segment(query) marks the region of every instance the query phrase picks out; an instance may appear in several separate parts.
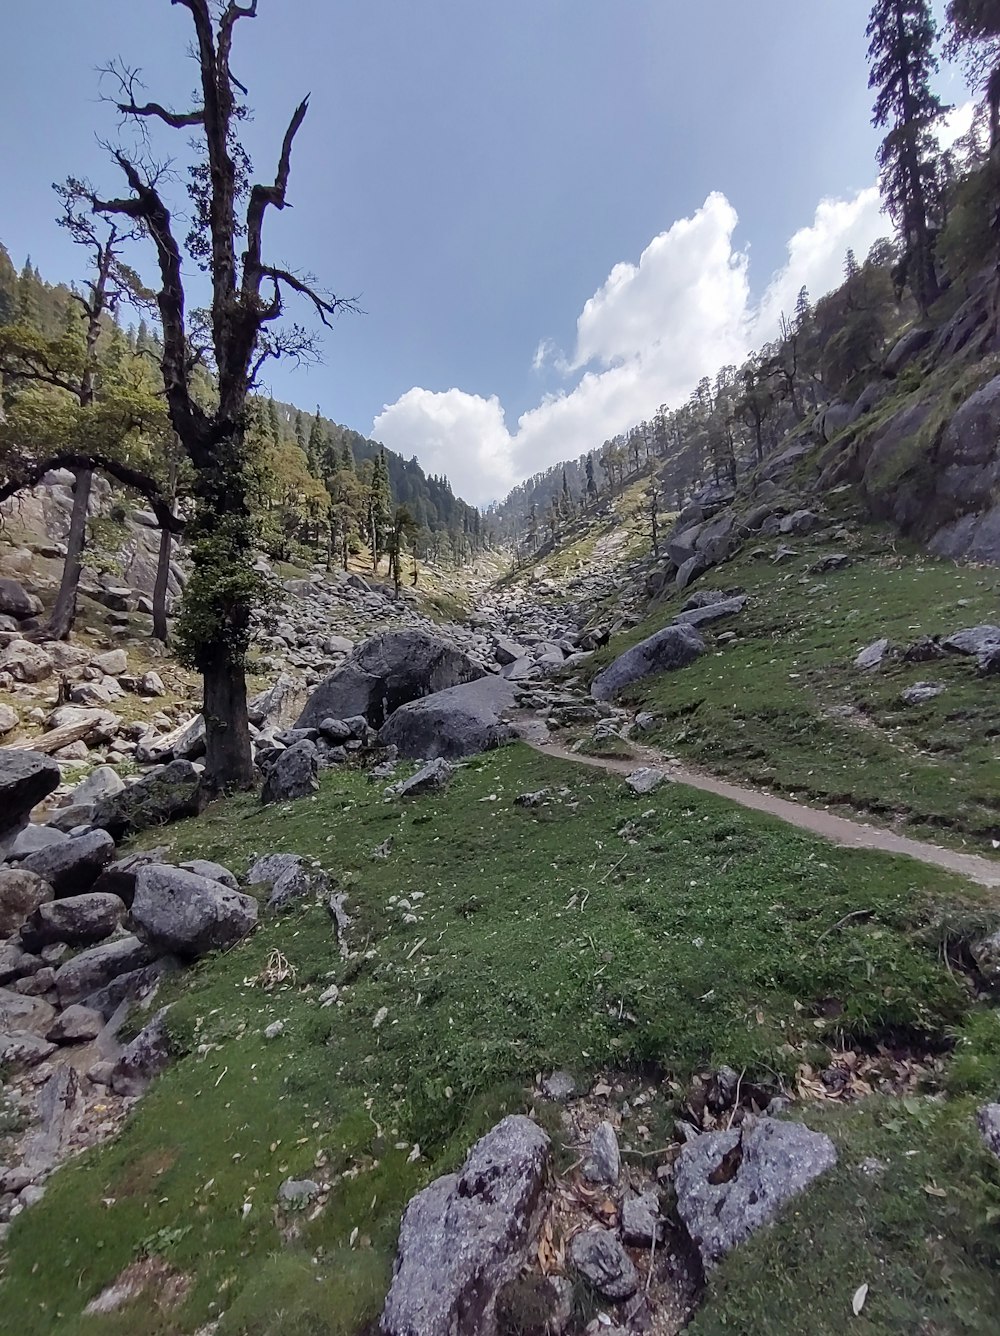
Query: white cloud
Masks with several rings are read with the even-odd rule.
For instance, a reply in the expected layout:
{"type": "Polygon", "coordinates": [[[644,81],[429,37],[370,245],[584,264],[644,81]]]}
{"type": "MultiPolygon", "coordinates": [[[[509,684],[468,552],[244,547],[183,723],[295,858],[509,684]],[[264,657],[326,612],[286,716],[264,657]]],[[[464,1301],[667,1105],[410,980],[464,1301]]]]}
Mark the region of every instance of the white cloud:
{"type": "Polygon", "coordinates": [[[576,456],[654,412],[658,405],[682,403],[701,377],[728,363],[739,362],[751,348],[774,336],[782,310],[791,313],[802,285],[816,298],[839,283],[845,250],[850,246],[862,257],[887,227],[879,211],[878,191],[873,187],[848,200],[822,200],[811,224],[791,237],[786,265],[773,276],[758,304],[751,301],[748,254],[734,245],[738,215],[724,195],[714,192],[692,217],[680,220],[652,240],[636,263],[620,262],[579,313],[573,357],[564,360],[549,338],[540,340],[532,365],[536,371],[549,364],[574,379],[571,387],[523,414],[511,432],[497,396],[486,398],[454,388],[441,392],[414,387],[375,418],[372,435],[404,454],[415,454],[427,471],[447,474],[458,494],[480,505],[505,494],[514,483],[563,459],[576,456]]]}

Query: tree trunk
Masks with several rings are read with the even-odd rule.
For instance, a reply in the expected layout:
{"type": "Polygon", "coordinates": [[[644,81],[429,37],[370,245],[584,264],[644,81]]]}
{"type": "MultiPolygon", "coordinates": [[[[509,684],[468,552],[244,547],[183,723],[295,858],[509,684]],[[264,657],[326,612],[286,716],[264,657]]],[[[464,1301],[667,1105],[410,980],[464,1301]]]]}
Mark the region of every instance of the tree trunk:
{"type": "Polygon", "coordinates": [[[70,634],[75,620],[78,590],[82,567],[82,555],[85,545],[89,504],[92,488],[93,474],[90,469],[77,471],[70,528],[67,540],[67,549],[59,591],[50,619],[42,634],[44,639],[63,640],[70,634]]]}
{"type": "Polygon", "coordinates": [[[203,668],[204,700],[203,710],[206,726],[206,757],[205,785],[212,792],[251,788],[256,784],[248,724],[245,670],[242,661],[237,663],[223,640],[203,668]]]}
{"type": "Polygon", "coordinates": [[[168,641],[168,630],[166,606],[172,550],[172,536],[169,530],[162,528],[160,534],[157,567],[152,600],[153,606],[153,637],[166,645],[168,641]]]}

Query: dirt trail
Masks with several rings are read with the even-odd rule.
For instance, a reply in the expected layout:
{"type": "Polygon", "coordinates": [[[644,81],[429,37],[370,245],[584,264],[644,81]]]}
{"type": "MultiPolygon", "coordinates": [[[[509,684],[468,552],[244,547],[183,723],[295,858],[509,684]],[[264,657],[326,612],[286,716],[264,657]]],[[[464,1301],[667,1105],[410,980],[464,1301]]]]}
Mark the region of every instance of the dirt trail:
{"type": "Polygon", "coordinates": [[[848,848],[874,850],[907,857],[963,876],[985,887],[1000,888],[1000,861],[954,851],[781,798],[772,794],[743,787],[693,770],[651,749],[633,745],[636,754],[634,759],[592,757],[576,753],[541,734],[543,730],[528,729],[524,733],[524,740],[542,754],[615,773],[626,775],[643,765],[657,767],[665,772],[670,781],[725,798],[751,810],[762,812],[848,848]]]}

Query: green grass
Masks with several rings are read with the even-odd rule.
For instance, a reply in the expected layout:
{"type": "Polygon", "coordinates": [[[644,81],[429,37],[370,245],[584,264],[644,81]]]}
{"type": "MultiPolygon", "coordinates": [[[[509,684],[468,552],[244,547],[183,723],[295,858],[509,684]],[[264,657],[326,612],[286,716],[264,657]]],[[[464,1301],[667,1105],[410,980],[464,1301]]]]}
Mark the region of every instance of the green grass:
{"type": "MultiPolygon", "coordinates": [[[[533,1074],[552,1067],[636,1070],[681,1079],[721,1061],[774,1082],[820,1045],[888,1033],[937,1047],[970,1022],[967,992],[940,960],[934,931],[943,911],[993,921],[981,898],[959,882],[912,862],[841,850],[717,799],[669,786],[639,801],[618,780],[545,758],[516,745],[462,769],[448,793],[400,805],[356,773],[329,773],[316,798],[265,810],[250,796],[223,803],[165,833],[175,856],[215,857],[242,872],[254,854],[282,848],[316,857],[349,893],[354,954],[343,961],[322,905],[270,920],[240,949],[205,962],[172,983],[171,1029],[185,1054],[142,1102],[117,1141],[65,1168],[11,1232],[0,1297],[6,1325],[28,1336],[191,1332],[224,1310],[219,1336],[353,1336],[378,1313],[388,1280],[400,1210],[416,1187],[460,1161],[471,1141],[505,1110],[528,1107],[533,1074]],[[183,1307],[166,1316],[145,1300],[113,1319],[81,1317],[85,1304],[143,1251],[158,1255],[195,1281],[183,1307]],[[277,1188],[287,1176],[331,1179],[328,1205],[314,1221],[296,1217],[294,1238],[274,1211],[277,1188]],[[295,970],[294,980],[271,993],[253,984],[277,948],[295,970]],[[513,804],[518,793],[544,787],[554,796],[545,807],[527,810],[513,804]],[[338,982],[341,1005],[319,1008],[319,993],[338,982]],[[274,1019],[285,1025],[277,1039],[262,1037],[274,1019]],[[371,855],[391,835],[388,861],[371,855]]],[[[986,1036],[970,1032],[974,1053],[988,1048],[986,1036]]]]}
{"type": "MultiPolygon", "coordinates": [[[[893,660],[873,674],[853,669],[856,652],[883,635],[904,648],[923,634],[946,635],[962,627],[997,620],[1000,577],[994,570],[961,567],[907,551],[877,530],[855,531],[835,548],[804,539],[794,541],[799,557],[777,566],[769,558],[777,540],[763,541],[766,556],[743,555],[703,578],[704,587],[743,588],[751,595],[746,612],[705,631],[710,651],[686,670],[648,680],[627,694],[626,703],[656,712],[661,723],[651,742],[717,772],[816,802],[871,813],[886,822],[911,827],[920,835],[989,851],[1000,836],[1000,727],[995,680],[976,678],[974,661],[961,655],[919,665],[893,660]],[[901,691],[919,681],[942,682],[948,690],[919,708],[902,705],[901,691]],[[808,569],[825,551],[848,550],[856,563],[844,570],[814,574],[808,569]],[[723,643],[718,636],[729,629],[738,633],[735,642],[723,643]]],[[[683,594],[660,604],[642,625],[594,658],[593,672],[628,645],[668,622],[679,609],[683,594]]]]}

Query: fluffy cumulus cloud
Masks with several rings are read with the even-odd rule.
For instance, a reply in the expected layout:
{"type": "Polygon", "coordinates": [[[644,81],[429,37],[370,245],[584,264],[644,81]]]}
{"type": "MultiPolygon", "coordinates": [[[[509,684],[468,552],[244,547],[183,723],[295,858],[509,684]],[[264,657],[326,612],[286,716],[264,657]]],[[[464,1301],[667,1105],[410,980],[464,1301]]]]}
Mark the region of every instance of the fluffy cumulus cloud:
{"type": "Polygon", "coordinates": [[[845,250],[852,246],[862,259],[873,241],[887,231],[874,187],[848,200],[824,200],[812,221],[790,239],[786,264],[772,277],[758,303],[751,300],[748,254],[735,243],[738,215],[724,195],[714,192],[697,212],[653,238],[636,263],[619,263],[584,306],[577,320],[575,346],[569,357],[560,353],[549,338],[541,339],[532,364],[536,371],[551,365],[565,377],[566,388],[523,414],[511,430],[497,396],[486,398],[454,388],[442,392],[413,387],[376,417],[372,434],[403,454],[416,454],[427,471],[447,474],[459,495],[480,504],[502,496],[519,480],[564,458],[574,457],[652,413],[661,402],[674,406],[685,399],[700,377],[727,363],[739,362],[749,350],[775,335],[782,311],[791,313],[803,285],[816,297],[839,284],[845,250]]]}

